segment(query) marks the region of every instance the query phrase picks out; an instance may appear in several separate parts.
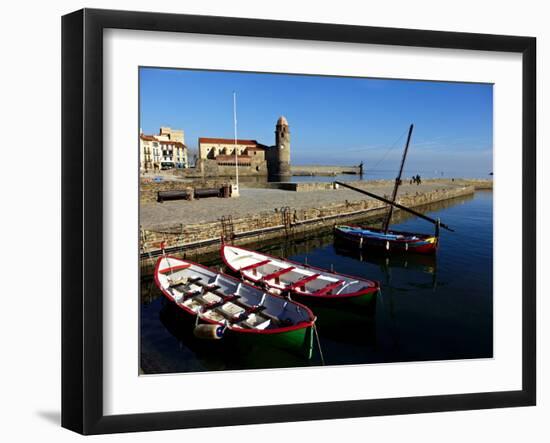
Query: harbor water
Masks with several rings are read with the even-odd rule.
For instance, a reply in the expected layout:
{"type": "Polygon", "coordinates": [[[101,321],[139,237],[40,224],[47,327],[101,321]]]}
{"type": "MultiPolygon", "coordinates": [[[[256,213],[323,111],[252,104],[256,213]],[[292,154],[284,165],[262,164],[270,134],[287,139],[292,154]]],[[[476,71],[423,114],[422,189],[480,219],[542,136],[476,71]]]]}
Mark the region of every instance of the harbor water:
{"type": "MultiPolygon", "coordinates": [[[[211,341],[200,340],[193,336],[193,322],[189,322],[181,311],[163,297],[149,274],[142,276],[140,320],[141,371],[145,374],[294,367],[486,358],[493,357],[493,196],[491,191],[477,191],[475,195],[446,201],[422,208],[422,212],[432,217],[438,217],[456,232],[442,231],[437,256],[384,256],[357,251],[335,242],[331,230],[310,235],[306,238],[290,238],[246,247],[316,266],[380,281],[381,293],[362,309],[351,311],[337,308],[316,312],[320,346],[312,340],[312,358],[275,348],[250,347],[243,350],[221,340],[211,341]]],[[[398,230],[431,233],[434,227],[420,219],[397,212],[392,227],[398,230]]],[[[188,257],[210,266],[224,269],[216,254],[206,257],[188,257]]],[[[372,225],[378,222],[370,220],[364,223],[372,225]]]]}

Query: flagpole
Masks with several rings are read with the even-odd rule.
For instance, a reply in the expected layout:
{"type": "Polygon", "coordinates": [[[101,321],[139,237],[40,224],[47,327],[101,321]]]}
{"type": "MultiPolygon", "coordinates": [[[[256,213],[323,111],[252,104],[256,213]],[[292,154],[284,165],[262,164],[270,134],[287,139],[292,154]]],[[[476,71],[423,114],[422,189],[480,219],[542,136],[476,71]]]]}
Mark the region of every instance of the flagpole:
{"type": "Polygon", "coordinates": [[[233,95],[233,99],[234,121],[234,149],[235,153],[236,181],[236,185],[238,191],[239,183],[238,159],[237,148],[237,124],[236,103],[236,93],[234,90],[233,95]]]}

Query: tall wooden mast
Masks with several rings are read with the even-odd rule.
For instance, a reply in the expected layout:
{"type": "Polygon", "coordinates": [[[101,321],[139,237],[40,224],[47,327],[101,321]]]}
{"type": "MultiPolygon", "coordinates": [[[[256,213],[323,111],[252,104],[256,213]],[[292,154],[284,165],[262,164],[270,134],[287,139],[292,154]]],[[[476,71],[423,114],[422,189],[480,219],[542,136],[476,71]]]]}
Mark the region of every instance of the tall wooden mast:
{"type": "Polygon", "coordinates": [[[385,233],[387,233],[389,228],[394,206],[393,204],[395,201],[397,196],[398,188],[401,182],[401,179],[408,150],[411,138],[414,125],[412,123],[409,129],[406,143],[402,158],[398,175],[395,182],[391,199],[392,204],[390,204],[386,217],[383,228],[385,233]]]}

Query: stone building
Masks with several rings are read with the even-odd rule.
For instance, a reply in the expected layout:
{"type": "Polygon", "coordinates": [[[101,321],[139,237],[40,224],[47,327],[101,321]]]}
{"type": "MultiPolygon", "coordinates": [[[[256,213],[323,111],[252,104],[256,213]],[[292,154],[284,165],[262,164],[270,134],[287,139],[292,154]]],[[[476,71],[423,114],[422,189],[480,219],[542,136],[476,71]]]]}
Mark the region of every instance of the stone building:
{"type": "Polygon", "coordinates": [[[236,157],[239,167],[239,173],[243,175],[267,175],[267,166],[265,156],[265,150],[267,147],[254,140],[248,140],[238,139],[235,144],[235,139],[211,138],[203,137],[198,139],[198,153],[199,157],[197,167],[207,176],[235,176],[235,161],[236,157]]]}
{"type": "Polygon", "coordinates": [[[258,150],[263,151],[264,146],[253,140],[246,140],[238,139],[235,144],[235,139],[213,138],[209,138],[203,137],[198,139],[198,148],[199,158],[204,160],[209,159],[215,160],[219,156],[228,156],[230,155],[235,156],[235,148],[237,151],[237,156],[248,155],[248,152],[252,150],[258,150]]]}
{"type": "Polygon", "coordinates": [[[168,127],[161,127],[158,135],[150,135],[140,134],[140,169],[142,172],[156,170],[178,168],[189,168],[188,157],[188,149],[184,142],[184,134],[183,130],[174,130],[168,127]]]}
{"type": "Polygon", "coordinates": [[[239,174],[245,176],[269,176],[270,180],[279,181],[287,180],[290,176],[290,133],[288,123],[285,117],[280,117],[276,125],[274,146],[264,145],[254,140],[237,139],[239,140],[230,139],[201,137],[198,141],[198,156],[197,169],[205,176],[235,176],[235,153],[239,167],[239,174]]]}

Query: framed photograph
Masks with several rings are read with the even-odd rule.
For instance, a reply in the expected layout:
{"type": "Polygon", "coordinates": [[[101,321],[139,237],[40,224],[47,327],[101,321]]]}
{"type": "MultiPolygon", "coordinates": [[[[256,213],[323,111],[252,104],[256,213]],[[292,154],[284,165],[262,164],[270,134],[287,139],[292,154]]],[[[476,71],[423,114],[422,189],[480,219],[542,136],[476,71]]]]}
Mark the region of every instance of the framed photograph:
{"type": "Polygon", "coordinates": [[[63,17],[62,24],[62,269],[62,426],[83,434],[94,434],[536,405],[536,278],[535,78],[536,42],[535,38],[251,19],[83,9],[63,17]]]}

